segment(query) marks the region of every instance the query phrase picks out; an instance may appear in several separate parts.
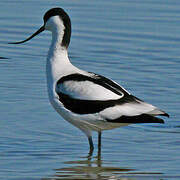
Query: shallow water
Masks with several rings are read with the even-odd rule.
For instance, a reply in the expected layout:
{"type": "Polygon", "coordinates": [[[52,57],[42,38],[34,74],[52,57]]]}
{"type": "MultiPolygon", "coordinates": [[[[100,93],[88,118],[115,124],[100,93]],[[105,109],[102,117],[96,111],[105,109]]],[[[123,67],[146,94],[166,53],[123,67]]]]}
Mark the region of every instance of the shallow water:
{"type": "MultiPolygon", "coordinates": [[[[0,179],[10,180],[41,179],[45,180],[60,179],[88,179],[155,180],[180,179],[180,125],[179,121],[180,77],[180,1],[176,0],[150,0],[144,1],[138,0],[114,1],[93,1],[72,0],[66,1],[35,0],[9,1],[0,0],[0,7],[0,116],[0,179]],[[34,32],[41,26],[43,14],[49,9],[58,6],[63,7],[71,17],[73,30],[71,44],[69,48],[70,57],[73,64],[83,69],[106,76],[118,82],[134,95],[167,111],[171,115],[169,119],[165,118],[165,124],[133,125],[104,132],[102,139],[102,152],[101,157],[97,157],[96,147],[92,157],[88,159],[88,143],[86,137],[77,129],[62,119],[53,109],[49,103],[46,90],[45,68],[46,56],[51,37],[49,32],[43,33],[28,43],[21,45],[11,45],[7,42],[22,40],[34,32]]],[[[97,146],[97,136],[94,132],[94,141],[97,146]]]]}

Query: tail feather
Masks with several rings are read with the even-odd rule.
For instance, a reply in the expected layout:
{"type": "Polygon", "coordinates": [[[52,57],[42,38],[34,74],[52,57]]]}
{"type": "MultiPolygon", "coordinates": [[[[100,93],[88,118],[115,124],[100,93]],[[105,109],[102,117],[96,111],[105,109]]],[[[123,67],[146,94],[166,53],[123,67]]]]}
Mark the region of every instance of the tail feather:
{"type": "Polygon", "coordinates": [[[164,116],[169,118],[170,117],[169,114],[164,112],[163,114],[159,114],[159,116],[164,116]]]}
{"type": "MultiPolygon", "coordinates": [[[[130,116],[124,116],[124,115],[116,119],[105,119],[109,122],[116,123],[127,123],[131,124],[138,123],[164,123],[164,120],[160,118],[147,114],[140,114],[142,115],[130,116]]],[[[166,115],[165,113],[164,116],[167,116],[168,114],[166,115]]]]}
{"type": "Polygon", "coordinates": [[[168,115],[165,111],[162,111],[162,110],[155,107],[153,110],[146,113],[144,113],[149,115],[156,116],[164,116],[169,117],[169,113],[168,115]]]}

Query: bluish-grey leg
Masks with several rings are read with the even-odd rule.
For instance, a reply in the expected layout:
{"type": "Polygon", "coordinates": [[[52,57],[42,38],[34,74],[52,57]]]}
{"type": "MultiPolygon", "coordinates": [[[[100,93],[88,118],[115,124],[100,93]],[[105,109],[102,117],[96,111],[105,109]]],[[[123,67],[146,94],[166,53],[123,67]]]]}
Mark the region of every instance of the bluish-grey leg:
{"type": "Polygon", "coordinates": [[[98,134],[98,156],[100,159],[101,155],[101,131],[99,131],[98,134]]]}
{"type": "Polygon", "coordinates": [[[90,157],[93,153],[94,147],[92,137],[91,135],[90,137],[88,137],[89,144],[90,148],[89,151],[89,155],[90,157]]]}

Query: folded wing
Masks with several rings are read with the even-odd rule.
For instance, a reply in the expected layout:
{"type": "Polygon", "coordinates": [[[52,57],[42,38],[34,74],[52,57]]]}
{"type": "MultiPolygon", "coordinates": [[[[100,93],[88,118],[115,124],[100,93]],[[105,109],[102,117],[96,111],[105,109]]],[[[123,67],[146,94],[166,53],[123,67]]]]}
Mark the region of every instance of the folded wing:
{"type": "Polygon", "coordinates": [[[83,114],[98,114],[102,119],[110,122],[123,123],[143,123],[147,122],[151,123],[152,122],[163,123],[163,121],[159,118],[154,117],[158,115],[168,116],[168,114],[152,105],[145,102],[133,96],[129,93],[123,88],[114,82],[102,76],[93,73],[89,73],[89,75],[77,74],[73,74],[62,77],[57,83],[56,88],[56,92],[59,96],[59,100],[64,106],[67,109],[74,113],[82,115],[83,114]]]}

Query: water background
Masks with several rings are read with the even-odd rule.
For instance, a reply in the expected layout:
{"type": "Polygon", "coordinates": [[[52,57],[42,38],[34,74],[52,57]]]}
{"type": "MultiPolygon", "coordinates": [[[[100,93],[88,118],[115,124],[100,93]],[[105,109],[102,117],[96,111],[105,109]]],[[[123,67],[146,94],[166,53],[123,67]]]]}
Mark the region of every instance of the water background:
{"type": "MultiPolygon", "coordinates": [[[[27,0],[0,0],[0,7],[0,180],[33,180],[40,179],[44,180],[65,179],[88,179],[155,180],[180,179],[180,117],[179,113],[180,101],[180,0],[113,0],[109,1],[99,0],[94,1],[80,0],[27,0]],[[42,18],[45,12],[51,7],[63,7],[71,17],[72,25],[72,36],[69,53],[72,63],[82,69],[104,75],[118,82],[134,95],[161,108],[170,114],[170,119],[165,118],[165,124],[133,125],[104,132],[102,138],[102,152],[101,159],[96,158],[97,150],[96,146],[93,158],[87,158],[88,148],[87,138],[77,129],[62,119],[53,109],[48,101],[45,72],[46,56],[52,35],[47,31],[25,44],[17,45],[6,44],[9,42],[23,40],[37,30],[43,23],[42,18]]],[[[97,134],[94,132],[94,142],[97,146],[97,134]]]]}

